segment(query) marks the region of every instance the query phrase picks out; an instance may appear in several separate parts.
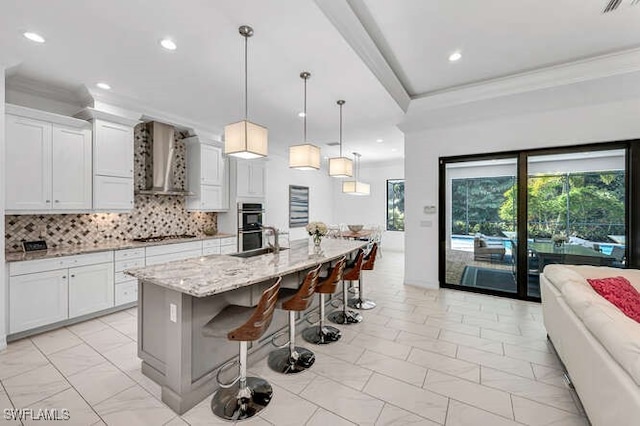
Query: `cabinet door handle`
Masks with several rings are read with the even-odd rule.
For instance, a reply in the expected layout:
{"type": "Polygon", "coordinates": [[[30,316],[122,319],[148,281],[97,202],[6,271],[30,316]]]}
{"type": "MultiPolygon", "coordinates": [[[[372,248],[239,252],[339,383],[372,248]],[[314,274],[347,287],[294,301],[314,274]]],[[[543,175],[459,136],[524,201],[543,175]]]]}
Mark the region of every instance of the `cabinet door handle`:
{"type": "Polygon", "coordinates": [[[55,200],[55,203],[59,203],[60,201],[59,200],[55,200]]]}
{"type": "Polygon", "coordinates": [[[68,277],[66,276],[62,276],[62,279],[66,279],[68,277]]]}
{"type": "Polygon", "coordinates": [[[75,278],[75,274],[73,274],[72,273],[71,278],[75,278]]]}
{"type": "Polygon", "coordinates": [[[49,203],[50,203],[50,200],[47,200],[44,202],[49,203]]]}

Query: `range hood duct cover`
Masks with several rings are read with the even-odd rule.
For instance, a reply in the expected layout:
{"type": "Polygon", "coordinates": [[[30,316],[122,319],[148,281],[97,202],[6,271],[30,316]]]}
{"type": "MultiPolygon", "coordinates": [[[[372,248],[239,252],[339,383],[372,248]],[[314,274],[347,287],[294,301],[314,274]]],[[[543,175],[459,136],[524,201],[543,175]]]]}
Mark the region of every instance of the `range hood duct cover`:
{"type": "Polygon", "coordinates": [[[149,195],[175,195],[182,196],[194,194],[174,186],[175,150],[175,127],[155,121],[147,123],[147,130],[152,142],[152,179],[151,186],[144,190],[139,191],[138,194],[149,195]]]}

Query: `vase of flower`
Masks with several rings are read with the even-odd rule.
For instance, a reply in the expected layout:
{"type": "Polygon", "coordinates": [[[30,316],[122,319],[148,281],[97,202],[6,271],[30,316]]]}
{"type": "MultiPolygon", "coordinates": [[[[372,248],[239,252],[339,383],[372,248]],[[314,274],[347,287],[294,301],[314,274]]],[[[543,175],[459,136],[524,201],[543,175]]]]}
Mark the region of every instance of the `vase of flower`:
{"type": "Polygon", "coordinates": [[[307,232],[311,237],[313,242],[314,250],[315,255],[321,253],[321,247],[322,237],[327,234],[328,230],[327,226],[322,222],[310,222],[306,227],[307,232]]]}
{"type": "Polygon", "coordinates": [[[552,236],[552,240],[554,244],[554,248],[558,249],[562,248],[567,240],[566,236],[562,234],[557,234],[552,236]]]}

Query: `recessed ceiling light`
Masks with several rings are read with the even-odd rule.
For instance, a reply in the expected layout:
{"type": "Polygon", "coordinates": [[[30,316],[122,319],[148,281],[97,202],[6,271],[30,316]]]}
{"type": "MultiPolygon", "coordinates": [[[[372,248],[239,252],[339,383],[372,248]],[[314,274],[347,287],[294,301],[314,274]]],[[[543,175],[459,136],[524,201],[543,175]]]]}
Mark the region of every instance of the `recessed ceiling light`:
{"type": "Polygon", "coordinates": [[[299,112],[298,115],[300,117],[304,117],[306,116],[305,112],[299,112]]]}
{"type": "Polygon", "coordinates": [[[455,62],[461,59],[462,55],[461,52],[457,51],[456,51],[449,56],[449,61],[451,62],[455,62]]]}
{"type": "Polygon", "coordinates": [[[399,151],[395,148],[391,149],[392,152],[396,152],[399,151]]]}
{"type": "Polygon", "coordinates": [[[23,33],[24,37],[34,42],[40,43],[44,43],[45,41],[44,37],[36,33],[32,32],[27,32],[23,33]]]}
{"type": "Polygon", "coordinates": [[[100,82],[96,84],[97,87],[104,90],[110,90],[111,88],[112,87],[108,84],[103,82],[100,82]]]}
{"type": "Polygon", "coordinates": [[[176,43],[172,40],[168,38],[167,38],[160,40],[160,45],[164,48],[172,51],[177,49],[177,47],[176,43]]]}
{"type": "Polygon", "coordinates": [[[382,143],[383,141],[383,139],[377,139],[376,142],[378,143],[382,143]]]}

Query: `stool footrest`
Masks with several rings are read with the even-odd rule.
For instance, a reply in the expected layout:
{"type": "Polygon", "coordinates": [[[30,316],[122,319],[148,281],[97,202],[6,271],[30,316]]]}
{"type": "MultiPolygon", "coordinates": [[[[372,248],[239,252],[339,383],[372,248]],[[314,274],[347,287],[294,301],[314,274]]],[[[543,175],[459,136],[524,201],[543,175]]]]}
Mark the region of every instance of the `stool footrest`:
{"type": "Polygon", "coordinates": [[[240,380],[241,376],[239,373],[232,381],[225,383],[220,380],[220,374],[225,371],[226,371],[233,366],[239,364],[239,359],[232,359],[219,367],[216,374],[216,382],[220,388],[227,389],[232,387],[240,380]]]}
{"type": "Polygon", "coordinates": [[[345,325],[353,324],[361,322],[363,319],[362,315],[356,312],[352,311],[345,311],[347,312],[339,311],[335,311],[328,316],[329,320],[333,322],[338,324],[345,325]]]}

